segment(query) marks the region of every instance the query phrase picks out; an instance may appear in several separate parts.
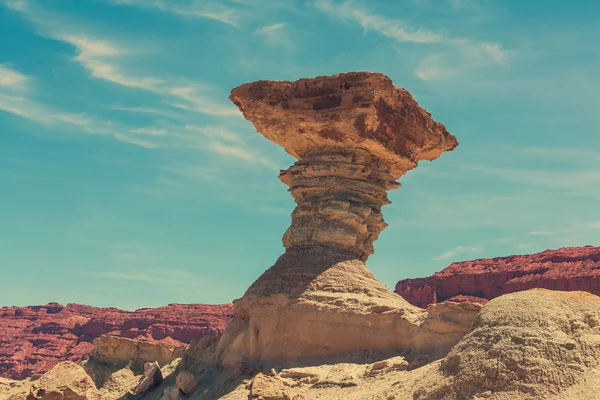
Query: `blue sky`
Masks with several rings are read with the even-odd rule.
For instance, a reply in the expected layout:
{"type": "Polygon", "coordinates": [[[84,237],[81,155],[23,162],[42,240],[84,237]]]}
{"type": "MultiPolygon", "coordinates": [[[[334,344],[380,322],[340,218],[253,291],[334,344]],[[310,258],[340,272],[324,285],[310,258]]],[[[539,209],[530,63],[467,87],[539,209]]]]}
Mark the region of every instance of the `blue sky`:
{"type": "Polygon", "coordinates": [[[461,146],[432,163],[424,162],[401,179],[403,187],[389,194],[393,203],[382,210],[389,226],[382,234],[367,265],[390,288],[399,279],[429,275],[455,261],[535,252],[565,246],[600,245],[600,47],[600,5],[595,1],[438,0],[358,1],[320,0],[68,0],[0,0],[0,305],[77,302],[130,309],[176,303],[224,303],[238,297],[283,251],[281,240],[295,203],[276,175],[295,161],[279,147],[260,136],[227,99],[231,87],[259,79],[295,79],[355,70],[382,71],[410,93],[457,137],[461,146]]]}

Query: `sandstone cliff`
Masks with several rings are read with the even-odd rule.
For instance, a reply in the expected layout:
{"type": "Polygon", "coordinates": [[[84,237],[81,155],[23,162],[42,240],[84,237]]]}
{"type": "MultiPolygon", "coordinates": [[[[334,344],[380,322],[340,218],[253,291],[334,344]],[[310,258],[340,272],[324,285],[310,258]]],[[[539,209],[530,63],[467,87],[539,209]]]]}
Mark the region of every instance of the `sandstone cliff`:
{"type": "Polygon", "coordinates": [[[421,307],[446,300],[478,302],[484,304],[489,300],[504,294],[536,288],[542,288],[565,291],[584,291],[600,295],[600,247],[587,246],[579,248],[563,248],[556,250],[549,250],[536,254],[495,258],[453,263],[447,268],[426,278],[399,280],[394,291],[412,304],[421,307]]]}
{"type": "Polygon", "coordinates": [[[54,303],[43,306],[19,307],[0,307],[0,376],[16,379],[23,379],[33,374],[40,374],[49,370],[60,361],[80,361],[88,357],[93,348],[92,341],[104,334],[149,341],[162,341],[172,344],[188,343],[193,339],[202,337],[208,334],[222,332],[230,321],[232,313],[232,305],[181,305],[175,304],[154,309],[142,309],[132,312],[109,308],[101,308],[72,304],[65,306],[54,303]]]}

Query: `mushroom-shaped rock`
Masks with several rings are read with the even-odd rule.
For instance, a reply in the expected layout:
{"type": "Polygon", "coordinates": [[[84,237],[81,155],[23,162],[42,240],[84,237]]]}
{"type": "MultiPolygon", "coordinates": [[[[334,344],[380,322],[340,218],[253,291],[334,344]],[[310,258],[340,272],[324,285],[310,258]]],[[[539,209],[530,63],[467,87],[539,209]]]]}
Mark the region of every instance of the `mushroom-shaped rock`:
{"type": "Polygon", "coordinates": [[[366,150],[375,157],[383,161],[397,179],[409,169],[416,167],[419,160],[433,160],[445,151],[454,149],[458,144],[456,138],[448,133],[443,125],[435,121],[427,111],[420,107],[407,90],[395,87],[391,79],[380,73],[356,72],[299,80],[294,82],[280,81],[261,81],[245,84],[232,90],[230,98],[244,114],[266,138],[278,144],[294,157],[302,159],[318,148],[329,147],[358,148],[366,150]]]}
{"type": "Polygon", "coordinates": [[[426,111],[422,109],[406,90],[396,88],[388,77],[379,73],[358,72],[289,82],[263,81],[245,84],[233,90],[230,98],[265,137],[278,144],[299,160],[280,175],[298,205],[292,214],[292,223],[282,239],[286,253],[250,287],[242,298],[234,302],[235,318],[224,333],[218,347],[223,364],[293,362],[345,356],[366,349],[376,352],[430,351],[439,357],[462,337],[465,329],[455,329],[456,334],[448,335],[420,326],[427,318],[425,311],[409,304],[378,281],[366,268],[364,262],[373,251],[373,243],[386,226],[380,208],[389,202],[386,191],[401,186],[395,181],[422,160],[431,160],[458,145],[456,139],[426,111]]]}

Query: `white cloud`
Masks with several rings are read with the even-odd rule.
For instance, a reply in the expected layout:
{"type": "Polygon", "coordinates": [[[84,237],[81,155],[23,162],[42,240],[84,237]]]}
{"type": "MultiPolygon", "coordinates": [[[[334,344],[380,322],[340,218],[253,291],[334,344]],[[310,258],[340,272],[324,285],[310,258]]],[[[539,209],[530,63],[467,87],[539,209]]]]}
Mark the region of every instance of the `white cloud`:
{"type": "Polygon", "coordinates": [[[480,174],[491,175],[498,179],[511,181],[554,190],[559,190],[565,194],[571,196],[575,195],[580,196],[589,195],[596,196],[600,196],[600,171],[593,169],[561,170],[514,168],[491,167],[480,165],[464,165],[459,168],[480,174]]]}
{"type": "Polygon", "coordinates": [[[0,63],[0,88],[18,88],[23,86],[27,82],[28,78],[23,74],[0,63]]]}
{"type": "MultiPolygon", "coordinates": [[[[136,56],[143,52],[144,46],[128,44],[122,40],[104,38],[86,32],[85,28],[46,10],[37,3],[27,1],[3,0],[12,8],[21,12],[38,27],[38,34],[70,44],[76,49],[72,60],[86,69],[91,77],[156,95],[155,101],[178,108],[177,113],[167,113],[179,122],[167,124],[160,120],[145,126],[134,126],[130,123],[110,121],[85,113],[67,112],[49,104],[45,105],[28,96],[11,96],[0,93],[0,109],[43,124],[57,128],[110,136],[120,141],[146,148],[187,148],[209,152],[227,160],[237,160],[249,164],[276,169],[274,164],[247,146],[241,136],[218,124],[207,126],[193,125],[185,122],[196,119],[199,113],[222,118],[225,125],[231,125],[231,117],[241,120],[243,116],[233,104],[215,101],[216,95],[209,86],[183,78],[158,77],[151,73],[147,74],[131,73],[136,64],[136,56]]],[[[26,76],[0,65],[1,82],[12,85],[26,80],[26,76]]],[[[112,107],[124,111],[164,114],[158,107],[112,107]]]]}
{"type": "Polygon", "coordinates": [[[255,35],[262,37],[267,44],[274,47],[279,47],[292,48],[293,46],[288,34],[286,30],[286,23],[274,23],[276,24],[267,25],[257,29],[254,32],[255,35]]]}
{"type": "Polygon", "coordinates": [[[130,269],[126,270],[122,269],[99,272],[86,272],[91,276],[99,278],[114,280],[137,281],[141,282],[161,284],[190,286],[194,287],[206,284],[206,280],[197,275],[185,270],[168,268],[147,268],[145,269],[130,269]]]}
{"type": "Polygon", "coordinates": [[[272,169],[277,169],[277,167],[274,163],[263,157],[255,153],[251,150],[243,147],[224,144],[215,140],[208,143],[207,149],[213,153],[226,157],[243,160],[249,163],[254,164],[262,165],[272,169]]]}
{"type": "Polygon", "coordinates": [[[536,236],[550,236],[555,234],[555,233],[548,231],[543,231],[537,230],[539,231],[532,231],[528,233],[529,235],[536,236]]]}
{"type": "Polygon", "coordinates": [[[186,130],[194,132],[198,132],[210,138],[223,140],[234,143],[240,144],[244,143],[243,139],[237,134],[225,128],[217,126],[203,126],[189,125],[184,126],[186,130]]]}
{"type": "Polygon", "coordinates": [[[415,75],[424,81],[431,81],[445,79],[474,69],[491,65],[506,65],[514,53],[506,50],[499,43],[480,42],[465,38],[450,37],[427,29],[411,27],[403,21],[398,19],[393,19],[373,13],[355,2],[350,0],[339,3],[329,0],[316,0],[315,4],[317,8],[334,18],[357,23],[367,31],[375,31],[400,43],[407,42],[428,45],[443,45],[447,48],[425,57],[415,70],[415,75]]]}
{"type": "Polygon", "coordinates": [[[2,110],[36,122],[46,124],[56,120],[56,116],[48,109],[25,97],[19,96],[13,96],[0,93],[0,110],[2,110]]]}
{"type": "Polygon", "coordinates": [[[198,113],[221,117],[241,116],[241,113],[233,105],[214,101],[212,94],[207,94],[208,88],[198,83],[176,78],[164,78],[155,76],[151,74],[136,74],[128,72],[135,63],[135,57],[143,46],[137,45],[125,45],[123,41],[119,41],[119,46],[113,41],[90,34],[84,34],[86,28],[62,21],[62,18],[34,5],[34,3],[23,0],[4,0],[9,7],[21,12],[41,29],[42,35],[70,44],[76,48],[77,54],[71,59],[82,65],[95,78],[111,82],[123,86],[147,91],[163,98],[167,104],[174,103],[175,107],[198,113]]]}
{"type": "Polygon", "coordinates": [[[205,18],[212,19],[232,26],[237,27],[239,17],[235,9],[226,7],[218,2],[212,2],[208,0],[188,0],[184,1],[180,0],[113,0],[111,4],[120,5],[128,5],[154,9],[167,12],[178,14],[183,16],[205,18]]]}
{"type": "Polygon", "coordinates": [[[349,20],[356,22],[363,27],[365,31],[370,30],[376,31],[383,35],[400,42],[427,43],[438,43],[445,40],[443,36],[434,32],[419,28],[415,28],[408,26],[401,20],[390,19],[386,17],[375,14],[361,7],[357,3],[350,1],[345,1],[339,4],[329,0],[316,0],[315,4],[317,8],[334,18],[339,18],[345,21],[349,20]]]}
{"type": "Polygon", "coordinates": [[[458,246],[454,248],[445,252],[440,255],[432,258],[435,260],[443,260],[450,259],[460,254],[471,254],[480,252],[484,250],[482,247],[476,246],[458,246]]]}

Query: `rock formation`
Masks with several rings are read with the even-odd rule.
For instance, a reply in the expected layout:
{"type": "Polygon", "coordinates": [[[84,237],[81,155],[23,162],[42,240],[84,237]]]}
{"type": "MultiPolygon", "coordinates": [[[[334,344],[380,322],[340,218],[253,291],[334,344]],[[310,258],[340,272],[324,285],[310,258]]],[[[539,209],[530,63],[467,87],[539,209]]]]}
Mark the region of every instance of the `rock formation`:
{"type": "Polygon", "coordinates": [[[157,362],[148,362],[144,364],[144,372],[137,385],[134,389],[132,393],[139,395],[143,395],[148,394],[152,390],[158,387],[162,382],[164,378],[163,377],[160,367],[157,362]]]}
{"type": "Polygon", "coordinates": [[[99,338],[95,339],[93,343],[94,349],[90,356],[90,361],[116,366],[132,365],[132,369],[139,369],[143,368],[144,364],[150,362],[157,362],[161,367],[172,362],[177,358],[181,358],[187,346],[185,345],[175,345],[162,342],[154,343],[146,341],[135,340],[112,336],[104,335],[99,338]]]}
{"type": "Polygon", "coordinates": [[[65,306],[54,303],[43,306],[19,307],[0,307],[0,376],[15,379],[22,379],[34,374],[44,373],[61,361],[80,361],[88,357],[93,348],[92,341],[104,334],[151,341],[162,341],[175,345],[180,345],[209,334],[222,332],[230,321],[232,313],[232,305],[180,305],[176,304],[154,309],[142,309],[132,312],[109,308],[101,308],[72,304],[65,306]]]}
{"type": "MultiPolygon", "coordinates": [[[[442,361],[439,367],[440,374],[435,381],[418,390],[413,398],[417,400],[466,399],[545,399],[555,396],[562,399],[574,399],[563,391],[568,388],[585,382],[589,371],[597,371],[600,364],[600,297],[584,292],[565,292],[535,289],[527,291],[505,295],[491,301],[482,309],[473,326],[473,330],[460,341],[442,361]]],[[[586,398],[592,399],[594,395],[588,392],[586,398]]],[[[600,381],[595,374],[596,383],[600,381]]]]}
{"type": "Polygon", "coordinates": [[[452,323],[452,327],[424,323],[428,318],[426,312],[410,305],[379,282],[366,268],[364,262],[373,251],[373,243],[386,225],[381,214],[381,207],[389,202],[385,191],[401,186],[395,181],[422,160],[432,160],[457,146],[457,140],[439,123],[434,121],[428,112],[421,108],[406,90],[394,87],[391,80],[382,74],[362,72],[299,80],[295,82],[261,81],[243,85],[233,90],[230,98],[265,137],[278,144],[299,160],[279,177],[287,185],[298,206],[293,212],[291,225],[282,239],[286,253],[250,287],[242,298],[234,302],[235,318],[224,333],[218,348],[225,365],[285,363],[346,356],[363,352],[437,352],[434,356],[440,356],[459,339],[458,334],[445,334],[451,331],[464,333],[469,328],[452,323]]]}
{"type": "Polygon", "coordinates": [[[587,246],[579,248],[563,248],[556,250],[549,250],[532,255],[514,256],[454,263],[445,269],[426,278],[399,280],[394,291],[412,304],[421,307],[446,300],[478,302],[484,304],[489,300],[504,294],[536,288],[543,288],[564,291],[584,291],[600,295],[600,247],[587,246]]]}
{"type": "MultiPolygon", "coordinates": [[[[214,365],[208,369],[205,361],[214,360],[214,347],[220,335],[208,336],[195,341],[186,351],[181,363],[177,360],[159,369],[157,363],[145,376],[155,379],[144,380],[142,374],[131,371],[132,362],[118,370],[91,357],[82,367],[70,362],[63,362],[41,377],[33,377],[23,381],[12,381],[0,378],[0,400],[38,399],[43,400],[110,400],[140,398],[147,400],[189,399],[194,400],[218,399],[229,400],[265,399],[277,400],[340,399],[380,400],[399,399],[428,400],[531,400],[536,399],[559,400],[591,400],[600,389],[600,297],[584,292],[565,292],[534,289],[528,291],[500,296],[481,308],[471,329],[443,359],[427,363],[419,368],[411,368],[407,356],[396,356],[371,362],[362,359],[351,362],[333,363],[328,361],[309,366],[286,368],[276,367],[262,373],[241,373],[214,365]],[[133,396],[140,382],[152,382],[143,395],[133,396]],[[91,363],[97,372],[103,369],[107,379],[98,382],[96,373],[89,375],[91,363]]],[[[431,306],[436,309],[439,320],[451,319],[458,320],[466,316],[459,311],[465,304],[448,303],[431,306]]],[[[146,352],[159,355],[161,351],[146,352]]],[[[94,353],[102,353],[100,346],[94,353]]],[[[160,343],[150,345],[160,347],[160,343]]]]}
{"type": "Polygon", "coordinates": [[[11,384],[3,388],[0,380],[0,399],[7,400],[101,400],[102,398],[92,379],[81,366],[72,362],[64,362],[56,365],[49,371],[34,381],[11,382],[11,384]]]}

